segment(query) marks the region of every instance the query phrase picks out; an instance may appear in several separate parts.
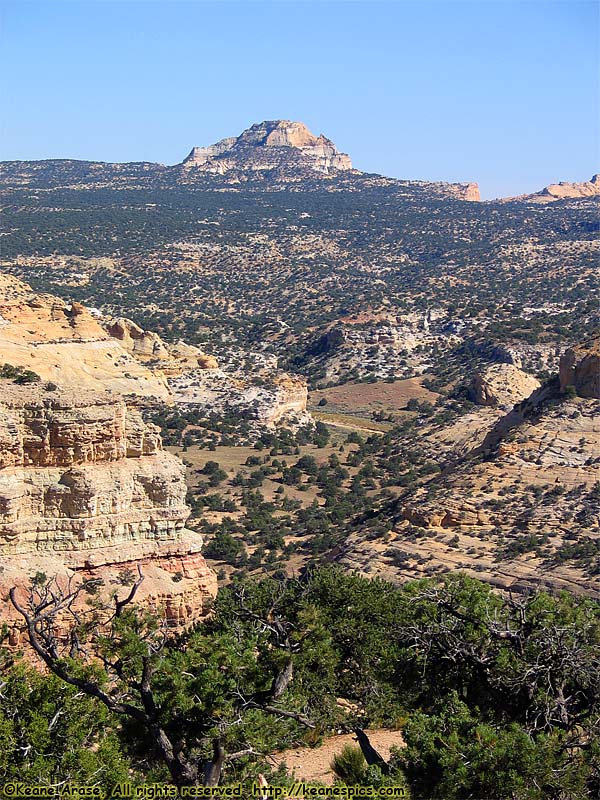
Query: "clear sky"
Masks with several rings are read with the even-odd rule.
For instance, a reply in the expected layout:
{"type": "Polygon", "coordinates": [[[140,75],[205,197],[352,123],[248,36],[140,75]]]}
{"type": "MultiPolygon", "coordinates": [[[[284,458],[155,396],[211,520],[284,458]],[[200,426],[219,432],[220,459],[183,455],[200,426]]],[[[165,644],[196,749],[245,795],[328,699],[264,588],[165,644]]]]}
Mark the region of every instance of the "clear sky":
{"type": "Polygon", "coordinates": [[[304,121],[314,133],[324,133],[353,158],[356,168],[402,178],[479,182],[484,198],[533,191],[557,180],[587,180],[598,168],[599,113],[598,90],[598,6],[596,2],[499,1],[379,2],[365,0],[286,2],[216,2],[163,0],[40,2],[0,0],[1,24],[2,116],[0,159],[72,158],[111,161],[180,162],[192,147],[237,134],[256,121],[280,118],[304,121]]]}

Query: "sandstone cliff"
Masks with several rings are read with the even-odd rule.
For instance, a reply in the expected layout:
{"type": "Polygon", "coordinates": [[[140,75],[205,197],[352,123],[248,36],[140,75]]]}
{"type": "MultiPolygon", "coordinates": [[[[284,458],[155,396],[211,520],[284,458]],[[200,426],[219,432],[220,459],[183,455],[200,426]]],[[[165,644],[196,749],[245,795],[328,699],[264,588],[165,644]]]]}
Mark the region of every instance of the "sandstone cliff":
{"type": "Polygon", "coordinates": [[[548,203],[555,202],[559,200],[570,199],[592,198],[600,195],[600,175],[595,173],[589,181],[577,182],[562,182],[548,185],[538,192],[517,197],[505,198],[505,200],[523,200],[536,203],[548,203]]]}
{"type": "Polygon", "coordinates": [[[561,182],[557,184],[551,184],[543,189],[537,196],[542,200],[551,201],[562,199],[591,197],[600,195],[600,174],[595,174],[589,181],[581,182],[561,182]]]}
{"type": "Polygon", "coordinates": [[[305,379],[285,374],[276,378],[274,382],[275,392],[275,403],[264,415],[264,421],[269,425],[275,425],[292,414],[301,417],[308,417],[307,412],[308,389],[305,379]]]}
{"type": "MultiPolygon", "coordinates": [[[[72,576],[101,578],[107,587],[119,584],[119,574],[140,566],[145,577],[136,600],[163,611],[171,625],[188,624],[203,615],[216,592],[216,577],[203,560],[201,536],[184,528],[189,512],[185,502],[186,490],[183,465],[178,459],[162,450],[157,428],[144,424],[139,413],[112,395],[80,391],[74,394],[51,385],[21,386],[0,379],[0,588],[3,598],[12,586],[24,587],[36,572],[62,577],[72,576]]],[[[2,619],[14,622],[17,617],[9,604],[3,604],[2,619]]]]}
{"type": "Polygon", "coordinates": [[[461,200],[477,202],[481,200],[479,187],[478,184],[474,182],[467,183],[447,184],[447,194],[461,200]]]}

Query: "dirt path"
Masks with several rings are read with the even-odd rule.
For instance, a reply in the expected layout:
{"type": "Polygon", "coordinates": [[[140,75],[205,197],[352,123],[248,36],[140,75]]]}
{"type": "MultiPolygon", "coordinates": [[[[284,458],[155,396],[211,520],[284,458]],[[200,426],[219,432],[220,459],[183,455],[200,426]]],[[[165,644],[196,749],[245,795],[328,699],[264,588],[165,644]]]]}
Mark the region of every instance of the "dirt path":
{"type": "Polygon", "coordinates": [[[326,424],[335,427],[353,431],[360,431],[382,435],[392,429],[393,425],[384,423],[377,423],[361,418],[357,418],[347,415],[320,412],[316,412],[313,408],[309,408],[310,412],[313,418],[326,424]]]}
{"type": "MultiPolygon", "coordinates": [[[[357,746],[356,737],[352,734],[343,734],[324,739],[320,747],[313,748],[307,747],[288,750],[273,754],[271,761],[275,768],[282,763],[286,764],[289,772],[294,774],[299,780],[332,784],[334,780],[334,774],[330,767],[333,757],[341,752],[346,744],[357,746]]],[[[379,730],[366,731],[374,748],[387,760],[392,746],[399,747],[403,746],[401,731],[379,730]]]]}

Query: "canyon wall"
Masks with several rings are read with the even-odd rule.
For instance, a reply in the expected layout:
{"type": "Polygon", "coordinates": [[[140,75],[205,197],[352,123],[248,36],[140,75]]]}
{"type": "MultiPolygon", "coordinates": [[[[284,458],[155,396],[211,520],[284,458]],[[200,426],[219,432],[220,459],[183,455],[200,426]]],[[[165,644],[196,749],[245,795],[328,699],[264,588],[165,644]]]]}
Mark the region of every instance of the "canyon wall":
{"type": "MultiPolygon", "coordinates": [[[[24,588],[38,571],[50,576],[103,579],[105,586],[120,586],[122,572],[141,568],[144,578],[136,600],[165,614],[170,625],[183,626],[203,617],[216,593],[216,578],[201,555],[202,537],[184,527],[189,514],[183,465],[176,457],[163,451],[157,428],[145,424],[138,412],[114,396],[83,391],[72,393],[57,388],[54,384],[18,386],[0,379],[0,591],[4,599],[12,586],[24,588]]],[[[2,619],[14,622],[18,617],[8,602],[2,606],[2,619]]]]}

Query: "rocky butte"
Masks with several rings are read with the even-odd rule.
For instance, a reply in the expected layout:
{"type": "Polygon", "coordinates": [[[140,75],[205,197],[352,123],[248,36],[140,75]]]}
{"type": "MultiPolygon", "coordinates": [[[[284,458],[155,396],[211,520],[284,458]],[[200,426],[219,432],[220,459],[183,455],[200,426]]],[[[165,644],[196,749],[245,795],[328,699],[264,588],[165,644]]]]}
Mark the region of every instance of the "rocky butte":
{"type": "MultiPolygon", "coordinates": [[[[334,143],[322,134],[315,136],[303,122],[286,120],[271,120],[254,124],[236,137],[227,137],[207,147],[194,147],[181,165],[180,182],[195,182],[202,176],[220,176],[229,185],[251,183],[267,179],[275,185],[305,182],[308,187],[315,179],[339,178],[349,182],[374,181],[376,185],[391,185],[408,183],[390,178],[364,173],[353,168],[350,157],[339,151],[334,143]]],[[[445,184],[424,184],[441,196],[470,201],[480,201],[479,189],[477,183],[445,184]]]]}
{"type": "Polygon", "coordinates": [[[311,133],[303,123],[284,120],[274,120],[254,124],[237,137],[229,137],[207,147],[194,147],[183,163],[187,167],[192,167],[219,174],[235,169],[266,170],[280,167],[287,162],[293,161],[299,166],[326,174],[337,170],[344,171],[352,169],[352,163],[348,155],[339,152],[333,142],[321,134],[317,136],[311,133]]]}

